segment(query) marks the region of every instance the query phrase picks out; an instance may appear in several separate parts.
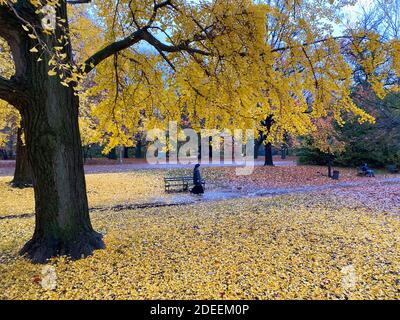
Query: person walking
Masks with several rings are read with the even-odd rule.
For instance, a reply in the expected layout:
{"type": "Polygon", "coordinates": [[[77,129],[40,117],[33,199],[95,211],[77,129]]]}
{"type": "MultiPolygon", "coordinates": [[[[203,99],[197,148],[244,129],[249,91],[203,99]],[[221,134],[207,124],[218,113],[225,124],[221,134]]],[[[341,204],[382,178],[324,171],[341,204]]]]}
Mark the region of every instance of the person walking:
{"type": "Polygon", "coordinates": [[[202,179],[200,171],[200,164],[196,164],[193,174],[193,182],[194,186],[191,191],[191,193],[196,194],[204,194],[204,189],[202,183],[202,179]]]}
{"type": "Polygon", "coordinates": [[[364,163],[361,168],[361,169],[365,176],[370,177],[375,177],[374,171],[373,170],[369,168],[367,163],[364,163]]]}

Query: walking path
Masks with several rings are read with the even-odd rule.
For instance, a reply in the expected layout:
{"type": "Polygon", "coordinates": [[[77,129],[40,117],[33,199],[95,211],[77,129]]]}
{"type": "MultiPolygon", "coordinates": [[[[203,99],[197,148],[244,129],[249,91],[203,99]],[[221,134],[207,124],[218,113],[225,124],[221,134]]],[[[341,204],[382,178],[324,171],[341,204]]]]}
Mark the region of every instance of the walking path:
{"type": "MultiPolygon", "coordinates": [[[[138,170],[155,170],[178,169],[189,169],[193,168],[193,164],[183,165],[185,164],[159,164],[155,165],[144,162],[137,163],[110,164],[100,165],[85,165],[85,172],[86,174],[130,172],[138,170]]],[[[0,161],[0,176],[12,176],[14,172],[15,161],[0,161]]],[[[240,165],[234,164],[216,164],[208,163],[206,164],[202,164],[202,167],[229,167],[236,166],[240,167],[240,165]]],[[[297,162],[288,160],[286,161],[275,161],[275,166],[295,166],[297,162]]],[[[263,166],[264,162],[259,160],[255,161],[255,166],[263,166]]]]}
{"type": "MultiPolygon", "coordinates": [[[[313,192],[337,189],[357,187],[365,185],[372,186],[377,186],[400,184],[400,177],[398,177],[372,180],[367,178],[363,181],[345,182],[341,183],[312,186],[306,186],[279,188],[263,189],[253,192],[225,191],[224,190],[207,192],[203,195],[199,196],[188,194],[180,194],[169,197],[160,197],[152,202],[129,204],[110,206],[95,207],[89,208],[91,212],[132,210],[136,209],[188,205],[195,204],[199,202],[211,202],[242,198],[245,199],[260,197],[275,196],[291,194],[311,193],[313,192]]],[[[0,217],[0,221],[9,219],[28,218],[33,217],[34,213],[28,213],[26,214],[14,215],[10,216],[0,217]]]]}

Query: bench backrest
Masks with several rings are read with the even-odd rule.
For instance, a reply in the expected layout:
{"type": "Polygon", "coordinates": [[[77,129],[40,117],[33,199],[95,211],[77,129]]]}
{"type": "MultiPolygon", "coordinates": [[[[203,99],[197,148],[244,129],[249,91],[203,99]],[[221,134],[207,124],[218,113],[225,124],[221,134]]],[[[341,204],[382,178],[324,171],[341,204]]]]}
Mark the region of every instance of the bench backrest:
{"type": "Polygon", "coordinates": [[[193,180],[193,177],[166,177],[165,176],[164,181],[170,181],[168,182],[177,181],[189,181],[193,180]]]}

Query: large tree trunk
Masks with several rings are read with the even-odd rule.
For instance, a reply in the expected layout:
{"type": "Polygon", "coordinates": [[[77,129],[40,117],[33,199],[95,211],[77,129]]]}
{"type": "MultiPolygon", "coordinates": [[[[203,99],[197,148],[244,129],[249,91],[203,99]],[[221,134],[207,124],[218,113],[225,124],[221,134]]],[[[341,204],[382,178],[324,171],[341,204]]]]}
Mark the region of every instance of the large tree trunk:
{"type": "MultiPolygon", "coordinates": [[[[10,44],[16,66],[16,76],[25,88],[21,93],[21,99],[16,95],[12,96],[13,103],[21,112],[28,156],[32,169],[36,212],[35,217],[36,223],[33,238],[21,249],[21,254],[38,263],[45,263],[48,259],[58,255],[66,255],[76,259],[92,254],[93,250],[105,247],[101,235],[94,231],[90,221],[83,165],[82,149],[78,124],[79,99],[74,94],[73,88],[62,85],[58,76],[48,76],[51,67],[49,63],[50,57],[48,53],[41,54],[42,62],[37,61],[39,54],[30,53],[30,49],[37,45],[37,41],[28,38],[22,29],[20,20],[13,21],[6,11],[0,9],[0,32],[10,44]],[[11,33],[1,24],[1,19],[9,19],[8,23],[14,23],[11,33]]],[[[54,35],[41,34],[42,39],[50,49],[60,45],[57,40],[68,34],[68,25],[62,29],[58,26],[54,35]]],[[[29,19],[41,19],[33,13],[35,9],[29,2],[19,2],[19,9],[29,19]]],[[[67,21],[66,1],[61,1],[56,10],[59,18],[67,21]]],[[[66,61],[73,61],[69,39],[64,49],[67,56],[66,61]]],[[[40,25],[41,20],[34,20],[31,24],[40,25]]]]}
{"type": "Polygon", "coordinates": [[[26,147],[22,140],[22,128],[19,128],[17,134],[16,160],[16,164],[13,181],[11,183],[13,187],[20,188],[32,187],[33,183],[31,166],[29,162],[26,147]]]}
{"type": "Polygon", "coordinates": [[[32,70],[31,77],[35,79],[32,83],[34,92],[32,104],[23,110],[25,135],[27,143],[27,149],[34,175],[34,183],[36,214],[36,224],[33,238],[21,249],[21,254],[27,255],[32,261],[42,263],[52,257],[59,255],[69,255],[73,260],[92,254],[93,250],[104,247],[100,234],[96,233],[91,226],[89,215],[78,122],[78,112],[79,102],[72,89],[63,87],[57,77],[49,78],[44,64],[38,64],[34,61],[29,65],[32,70]]]}

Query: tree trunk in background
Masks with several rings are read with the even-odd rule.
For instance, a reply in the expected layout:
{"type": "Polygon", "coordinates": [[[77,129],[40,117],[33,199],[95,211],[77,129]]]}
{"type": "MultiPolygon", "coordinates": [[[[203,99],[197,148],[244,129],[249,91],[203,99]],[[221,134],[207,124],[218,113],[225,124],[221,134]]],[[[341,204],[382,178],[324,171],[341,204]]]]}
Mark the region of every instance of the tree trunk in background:
{"type": "Polygon", "coordinates": [[[286,145],[282,145],[281,150],[281,159],[284,160],[287,158],[288,151],[286,145]]]}
{"type": "Polygon", "coordinates": [[[8,160],[8,158],[7,151],[4,149],[0,149],[0,153],[2,156],[2,160],[8,160]]]}
{"type": "Polygon", "coordinates": [[[272,145],[271,143],[267,143],[265,146],[265,161],[264,165],[267,166],[274,166],[273,159],[272,149],[272,145]]]}
{"type": "Polygon", "coordinates": [[[209,152],[209,158],[211,162],[213,159],[213,148],[212,141],[212,137],[209,137],[209,142],[208,146],[209,152]]]}
{"type": "Polygon", "coordinates": [[[135,149],[135,158],[138,159],[142,158],[142,144],[140,140],[138,141],[137,142],[135,149]]]}
{"type": "Polygon", "coordinates": [[[261,137],[259,140],[258,138],[255,142],[254,151],[254,158],[257,159],[258,159],[259,150],[261,145],[262,145],[263,140],[261,137]]]}
{"type": "MultiPolygon", "coordinates": [[[[267,166],[274,166],[273,160],[272,149],[272,143],[269,142],[265,144],[265,161],[264,165],[267,166]]],[[[272,126],[274,122],[273,117],[272,115],[271,115],[267,117],[267,118],[263,123],[267,130],[265,131],[268,133],[264,134],[264,141],[266,141],[270,132],[272,126]]]]}
{"type": "Polygon", "coordinates": [[[89,146],[84,146],[82,147],[83,159],[83,160],[85,164],[89,156],[89,152],[90,148],[89,146]]]}
{"type": "Polygon", "coordinates": [[[128,147],[124,147],[124,156],[122,156],[126,159],[130,158],[129,157],[129,148],[128,147]]]}
{"type": "Polygon", "coordinates": [[[108,156],[107,154],[108,159],[112,160],[116,160],[118,158],[117,153],[117,152],[116,148],[113,148],[108,154],[108,156]]]}
{"type": "Polygon", "coordinates": [[[26,147],[22,140],[22,128],[18,128],[17,136],[16,159],[16,163],[13,181],[11,183],[13,187],[20,188],[32,187],[33,184],[32,171],[28,158],[26,147]]]}

